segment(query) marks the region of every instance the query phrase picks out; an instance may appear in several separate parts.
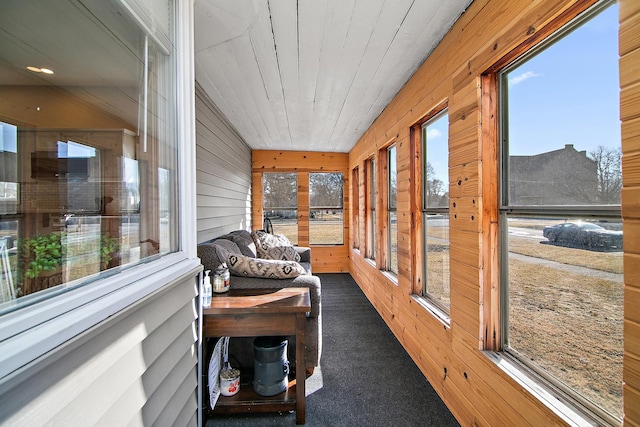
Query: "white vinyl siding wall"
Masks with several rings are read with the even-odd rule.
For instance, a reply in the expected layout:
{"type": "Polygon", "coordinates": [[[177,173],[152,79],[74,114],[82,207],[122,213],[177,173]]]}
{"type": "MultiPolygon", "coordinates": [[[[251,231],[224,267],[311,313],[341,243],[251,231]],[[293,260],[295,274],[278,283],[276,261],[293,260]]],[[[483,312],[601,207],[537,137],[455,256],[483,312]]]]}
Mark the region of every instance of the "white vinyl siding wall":
{"type": "Polygon", "coordinates": [[[87,426],[92,425],[152,425],[157,422],[166,425],[197,425],[197,385],[196,312],[195,299],[197,291],[195,270],[125,309],[21,369],[0,384],[0,425],[24,426],[49,425],[87,426]]]}
{"type": "Polygon", "coordinates": [[[251,228],[251,181],[252,177],[251,160],[251,150],[196,82],[196,155],[197,207],[197,241],[202,242],[234,230],[251,228]]]}

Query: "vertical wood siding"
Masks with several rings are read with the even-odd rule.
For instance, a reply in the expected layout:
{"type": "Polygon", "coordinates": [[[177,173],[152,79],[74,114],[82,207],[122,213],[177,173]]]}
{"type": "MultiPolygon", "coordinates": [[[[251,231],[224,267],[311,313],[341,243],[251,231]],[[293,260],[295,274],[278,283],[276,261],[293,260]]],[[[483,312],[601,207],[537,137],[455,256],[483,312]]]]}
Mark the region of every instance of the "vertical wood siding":
{"type": "Polygon", "coordinates": [[[262,172],[297,172],[298,176],[298,246],[309,246],[309,183],[308,178],[309,172],[339,172],[343,174],[344,182],[343,199],[344,218],[343,245],[329,246],[314,245],[311,250],[313,273],[336,272],[346,272],[349,268],[349,253],[350,241],[349,226],[350,208],[349,201],[350,175],[348,171],[348,157],[347,153],[255,150],[253,154],[253,181],[254,199],[252,214],[254,229],[262,228],[263,211],[262,206],[262,172]]]}
{"type": "Polygon", "coordinates": [[[640,425],[640,245],[638,237],[629,238],[640,234],[640,2],[632,0],[619,1],[620,27],[620,64],[622,143],[623,190],[622,190],[624,246],[624,278],[625,282],[624,303],[624,345],[623,382],[625,422],[629,425],[640,425]]]}
{"type": "MultiPolygon", "coordinates": [[[[399,269],[397,286],[364,258],[364,250],[350,250],[350,272],[362,289],[462,425],[562,425],[566,422],[496,364],[482,349],[494,349],[499,338],[499,315],[497,248],[497,156],[495,144],[495,117],[489,114],[495,101],[491,78],[483,75],[486,71],[495,71],[524,50],[580,11],[593,4],[594,0],[531,1],[527,0],[475,0],[451,29],[441,43],[365,133],[349,154],[349,171],[359,168],[359,238],[364,242],[366,160],[394,138],[398,148],[398,243],[399,269]],[[411,183],[411,128],[443,101],[448,101],[450,123],[449,148],[451,209],[450,230],[450,273],[451,295],[450,325],[445,325],[423,308],[411,295],[418,272],[413,272],[411,254],[418,251],[411,228],[415,215],[411,194],[418,187],[411,183]]],[[[621,102],[623,161],[623,206],[625,246],[625,320],[624,401],[627,425],[640,425],[640,243],[636,237],[640,230],[640,1],[622,0],[620,4],[621,102]]]]}
{"type": "Polygon", "coordinates": [[[197,426],[196,321],[196,272],[168,285],[154,294],[126,309],[35,362],[0,386],[0,425],[27,426],[63,425],[68,426],[172,425],[197,426]]]}
{"type": "Polygon", "coordinates": [[[251,187],[251,150],[200,87],[196,83],[196,161],[197,209],[197,241],[202,242],[238,229],[251,229],[251,202],[252,198],[251,187]]]}

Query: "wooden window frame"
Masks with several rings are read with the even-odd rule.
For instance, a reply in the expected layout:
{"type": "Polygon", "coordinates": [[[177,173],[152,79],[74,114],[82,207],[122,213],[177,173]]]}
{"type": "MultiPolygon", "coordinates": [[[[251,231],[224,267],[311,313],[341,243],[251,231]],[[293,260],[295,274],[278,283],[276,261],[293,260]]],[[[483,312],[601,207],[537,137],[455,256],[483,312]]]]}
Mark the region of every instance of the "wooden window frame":
{"type": "Polygon", "coordinates": [[[513,375],[526,377],[525,381],[530,381],[532,385],[548,392],[557,400],[567,404],[579,414],[599,424],[616,425],[619,421],[541,369],[534,368],[513,355],[505,348],[508,335],[509,316],[506,302],[509,292],[508,279],[502,274],[508,266],[506,253],[501,248],[508,246],[508,237],[505,231],[507,218],[533,214],[537,217],[551,217],[559,215],[579,216],[588,215],[596,217],[615,215],[616,208],[600,208],[596,206],[590,209],[582,206],[576,211],[576,206],[520,206],[504,203],[503,198],[508,173],[503,166],[503,146],[509,142],[502,137],[500,104],[502,100],[501,85],[501,74],[518,62],[526,61],[529,51],[543,49],[555,42],[557,37],[576,25],[573,21],[583,13],[587,21],[610,3],[606,0],[584,0],[579,1],[548,25],[536,33],[487,70],[481,77],[482,104],[481,108],[482,124],[482,152],[483,164],[482,177],[484,189],[482,199],[484,210],[483,221],[482,256],[485,260],[482,281],[482,326],[484,333],[484,349],[494,351],[518,367],[513,375]]]}
{"type": "MultiPolygon", "coordinates": [[[[435,117],[443,111],[448,108],[448,100],[443,100],[411,126],[410,131],[410,148],[411,152],[410,161],[410,168],[411,180],[410,184],[411,206],[412,253],[411,259],[412,267],[411,269],[412,273],[411,281],[413,294],[423,299],[424,279],[425,271],[423,267],[425,260],[425,250],[423,217],[422,212],[424,204],[423,177],[423,165],[424,159],[422,133],[422,126],[427,122],[435,117]]],[[[443,317],[438,312],[437,317],[443,317]]]]}
{"type": "Polygon", "coordinates": [[[398,240],[397,225],[398,216],[397,203],[397,146],[394,141],[393,143],[385,147],[385,185],[385,195],[384,202],[385,206],[384,213],[385,218],[384,225],[385,229],[384,234],[386,241],[383,250],[384,250],[385,270],[397,276],[398,274],[398,253],[397,244],[398,240]],[[391,207],[391,181],[392,177],[391,170],[391,153],[392,149],[396,158],[395,172],[396,174],[396,198],[395,207],[391,207]],[[392,212],[394,212],[396,217],[396,241],[395,260],[396,258],[395,271],[393,268],[393,260],[394,252],[392,246],[392,227],[391,220],[392,212]]]}
{"type": "Polygon", "coordinates": [[[375,157],[370,157],[365,162],[365,185],[366,189],[365,194],[365,227],[366,231],[365,252],[365,257],[375,262],[377,249],[376,246],[376,222],[377,218],[376,211],[376,196],[377,192],[376,185],[376,176],[378,175],[376,169],[377,162],[375,157]]]}
{"type": "Polygon", "coordinates": [[[352,196],[351,200],[352,204],[351,223],[351,234],[352,248],[358,250],[360,249],[360,175],[359,177],[360,168],[357,166],[352,169],[352,196]]]}

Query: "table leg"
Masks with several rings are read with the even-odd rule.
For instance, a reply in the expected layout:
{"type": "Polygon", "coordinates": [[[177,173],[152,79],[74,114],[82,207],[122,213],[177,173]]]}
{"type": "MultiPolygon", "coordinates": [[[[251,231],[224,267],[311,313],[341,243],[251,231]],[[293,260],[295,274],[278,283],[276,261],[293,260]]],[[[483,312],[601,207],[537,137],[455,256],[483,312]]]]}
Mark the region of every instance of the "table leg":
{"type": "Polygon", "coordinates": [[[305,339],[306,318],[305,313],[297,313],[296,316],[296,424],[305,424],[306,400],[306,392],[305,388],[306,374],[305,339]]]}

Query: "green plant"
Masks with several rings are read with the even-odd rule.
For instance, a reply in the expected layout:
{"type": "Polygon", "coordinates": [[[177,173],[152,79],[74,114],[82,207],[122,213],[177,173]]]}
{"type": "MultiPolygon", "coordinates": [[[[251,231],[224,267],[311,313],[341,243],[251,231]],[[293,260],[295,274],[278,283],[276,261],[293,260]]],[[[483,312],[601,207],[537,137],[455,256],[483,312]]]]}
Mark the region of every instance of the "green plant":
{"type": "Polygon", "coordinates": [[[120,245],[118,239],[110,236],[106,234],[102,234],[100,244],[100,252],[101,268],[102,270],[106,269],[108,265],[112,258],[113,253],[119,250],[120,245]]]}
{"type": "Polygon", "coordinates": [[[22,239],[20,243],[23,256],[26,264],[24,274],[28,278],[37,278],[42,272],[55,270],[62,265],[62,254],[61,233],[50,233],[52,234],[39,235],[29,238],[22,239]]]}

